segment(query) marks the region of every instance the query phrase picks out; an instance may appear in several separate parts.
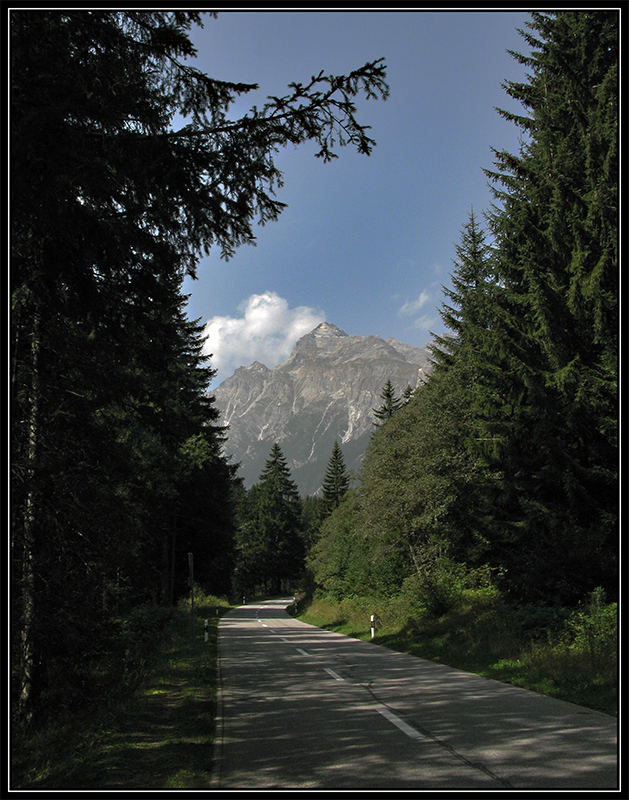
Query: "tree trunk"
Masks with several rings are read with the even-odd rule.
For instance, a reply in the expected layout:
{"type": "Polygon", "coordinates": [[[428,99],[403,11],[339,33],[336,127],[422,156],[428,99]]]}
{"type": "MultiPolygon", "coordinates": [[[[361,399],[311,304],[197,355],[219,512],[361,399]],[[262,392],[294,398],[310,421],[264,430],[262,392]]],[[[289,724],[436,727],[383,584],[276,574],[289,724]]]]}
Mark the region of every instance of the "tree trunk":
{"type": "MultiPolygon", "coordinates": [[[[38,366],[40,345],[39,334],[39,316],[35,313],[28,351],[30,363],[27,368],[28,376],[24,379],[28,384],[25,399],[26,412],[24,416],[24,471],[27,488],[20,517],[21,531],[14,532],[13,546],[19,547],[21,551],[15,552],[16,567],[19,563],[19,592],[17,600],[20,608],[19,621],[19,676],[18,715],[21,722],[28,725],[32,718],[32,692],[34,661],[33,630],[35,615],[35,576],[33,558],[35,539],[35,488],[34,484],[37,449],[37,436],[39,393],[40,389],[39,385],[38,366]]],[[[17,381],[17,366],[14,373],[17,381]]]]}

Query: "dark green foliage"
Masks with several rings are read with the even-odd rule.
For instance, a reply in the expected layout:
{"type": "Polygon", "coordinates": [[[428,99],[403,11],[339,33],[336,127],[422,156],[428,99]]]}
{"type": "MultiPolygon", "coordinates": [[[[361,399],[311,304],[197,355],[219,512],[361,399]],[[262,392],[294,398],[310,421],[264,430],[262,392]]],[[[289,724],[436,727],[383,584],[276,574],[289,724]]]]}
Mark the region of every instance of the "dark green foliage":
{"type": "Polygon", "coordinates": [[[347,471],[340,446],[336,440],[328,464],[322,485],[322,504],[324,513],[331,513],[340,503],[348,489],[350,484],[350,477],[347,471]]]}
{"type": "Polygon", "coordinates": [[[277,443],[273,447],[259,480],[241,501],[241,523],[238,530],[235,580],[239,590],[252,595],[255,591],[278,593],[285,590],[301,576],[304,566],[305,550],[302,526],[302,502],[281,449],[277,443]]]}
{"type": "Polygon", "coordinates": [[[273,193],[282,180],[273,160],[280,146],[314,140],[324,161],[335,157],[334,145],[349,143],[367,154],[375,143],[356,119],[353,99],[359,93],[386,98],[384,65],[376,61],[346,76],[318,76],[305,86],[293,84],[285,98],[275,98],[239,120],[227,120],[228,105],[254,87],[214,80],[183,62],[194,52],[188,33],[203,17],[191,11],[43,10],[17,9],[10,12],[11,82],[11,147],[12,611],[14,698],[17,718],[27,722],[44,709],[50,686],[67,673],[74,658],[89,662],[114,614],[146,600],[168,604],[185,588],[187,552],[194,550],[200,581],[209,591],[224,591],[232,559],[234,471],[221,456],[222,431],[209,389],[214,374],[202,352],[202,327],[186,317],[182,284],[185,274],[194,277],[198,258],[214,246],[227,259],[239,245],[254,240],[253,223],[276,219],[283,206],[273,193]],[[172,126],[181,117],[187,121],[179,130],[172,126]]]}
{"type": "Polygon", "coordinates": [[[395,389],[389,379],[383,388],[380,396],[383,401],[382,405],[377,409],[373,409],[376,420],[375,425],[382,425],[394,415],[404,403],[395,395],[395,389]]]}
{"type": "Polygon", "coordinates": [[[519,154],[496,153],[496,171],[489,171],[497,199],[483,228],[473,211],[462,231],[452,281],[441,314],[449,334],[437,337],[433,349],[435,364],[429,381],[400,409],[390,384],[383,391],[384,404],[375,414],[380,421],[364,460],[358,499],[325,521],[311,561],[318,584],[337,598],[363,591],[376,574],[389,574],[392,555],[401,559],[396,568],[401,580],[408,577],[422,606],[436,614],[444,612],[481,573],[514,603],[573,606],[599,586],[613,601],[617,595],[618,456],[617,181],[617,11],[568,11],[534,14],[525,38],[532,53],[516,57],[529,67],[528,84],[506,84],[508,93],[521,101],[527,115],[504,114],[524,131],[519,154]]]}
{"type": "Polygon", "coordinates": [[[236,524],[237,494],[238,488],[237,467],[225,462],[220,451],[220,440],[209,440],[202,434],[187,441],[184,449],[191,462],[182,477],[176,511],[173,517],[173,539],[171,543],[171,576],[173,601],[189,592],[188,577],[187,553],[192,552],[194,556],[195,581],[202,587],[210,587],[219,595],[227,596],[231,590],[231,577],[234,565],[234,539],[236,524]]]}
{"type": "Polygon", "coordinates": [[[613,587],[617,491],[617,227],[617,12],[576,12],[534,15],[527,38],[533,53],[522,60],[532,69],[529,85],[508,85],[509,94],[521,100],[529,115],[515,119],[529,137],[518,156],[496,153],[497,172],[492,173],[499,204],[491,220],[498,255],[497,274],[499,283],[497,332],[504,349],[493,365],[509,377],[491,384],[505,399],[493,426],[496,435],[502,437],[496,466],[503,473],[505,490],[499,500],[511,541],[504,541],[512,581],[520,579],[519,593],[527,594],[534,587],[544,595],[572,602],[597,585],[613,587]]]}
{"type": "Polygon", "coordinates": [[[408,384],[403,393],[403,402],[408,402],[411,398],[413,396],[414,390],[411,386],[412,385],[408,384]]]}
{"type": "Polygon", "coordinates": [[[326,514],[323,499],[316,495],[309,495],[302,498],[302,528],[305,547],[307,551],[317,539],[319,526],[326,514]]]}
{"type": "Polygon", "coordinates": [[[451,333],[446,337],[435,337],[435,343],[432,348],[438,362],[445,366],[461,359],[462,350],[468,361],[482,362],[487,348],[487,341],[495,324],[494,293],[498,290],[491,250],[486,241],[486,234],[472,210],[468,222],[462,230],[460,242],[456,244],[455,270],[451,277],[452,288],[444,288],[443,293],[452,305],[443,304],[440,314],[443,322],[451,333]]]}
{"type": "Polygon", "coordinates": [[[496,187],[497,204],[488,220],[494,242],[490,250],[473,215],[463,232],[453,287],[445,296],[454,301],[441,315],[455,338],[440,339],[436,353],[440,368],[459,373],[458,384],[469,408],[465,448],[483,468],[482,483],[473,487],[468,508],[487,544],[488,557],[510,593],[519,598],[573,603],[599,583],[611,590],[615,580],[615,521],[617,516],[616,389],[617,328],[615,318],[617,263],[609,232],[618,229],[614,199],[616,135],[612,121],[614,98],[609,92],[617,68],[616,15],[605,12],[564,12],[556,14],[534,14],[530,30],[542,36],[525,35],[533,53],[521,59],[533,70],[528,85],[508,85],[508,93],[520,99],[530,115],[512,118],[527,135],[519,155],[496,153],[497,172],[490,173],[496,187]],[[600,222],[599,191],[609,199],[604,224],[600,222]],[[599,141],[599,159],[595,166],[590,139],[599,141]],[[601,134],[600,115],[604,116],[606,135],[601,134]],[[602,97],[601,84],[609,91],[602,97]]]}

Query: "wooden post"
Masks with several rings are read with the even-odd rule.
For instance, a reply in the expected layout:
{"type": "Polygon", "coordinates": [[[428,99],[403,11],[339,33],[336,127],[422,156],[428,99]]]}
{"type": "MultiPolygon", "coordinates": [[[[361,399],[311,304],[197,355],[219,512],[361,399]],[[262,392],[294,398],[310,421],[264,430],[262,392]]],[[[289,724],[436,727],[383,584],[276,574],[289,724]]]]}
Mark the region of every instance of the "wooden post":
{"type": "Polygon", "coordinates": [[[193,554],[188,552],[189,574],[189,583],[191,591],[191,625],[192,641],[194,641],[194,583],[193,560],[193,554]]]}

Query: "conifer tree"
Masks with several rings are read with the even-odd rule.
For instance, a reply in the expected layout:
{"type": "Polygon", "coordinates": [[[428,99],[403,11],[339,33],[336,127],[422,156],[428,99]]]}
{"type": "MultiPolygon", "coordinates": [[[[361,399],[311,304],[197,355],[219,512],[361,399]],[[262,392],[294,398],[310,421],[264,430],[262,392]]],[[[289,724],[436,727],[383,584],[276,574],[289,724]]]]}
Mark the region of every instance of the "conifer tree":
{"type": "Polygon", "coordinates": [[[496,170],[490,172],[497,198],[491,222],[497,252],[496,271],[499,286],[496,322],[502,352],[494,360],[493,393],[501,399],[501,410],[493,420],[493,433],[501,442],[495,466],[502,476],[503,491],[497,501],[502,533],[495,533],[512,583],[522,593],[573,601],[598,585],[615,592],[615,526],[617,519],[617,278],[617,119],[618,11],[588,11],[534,12],[525,37],[532,54],[515,56],[530,69],[527,84],[506,84],[508,93],[523,103],[526,115],[503,114],[521,128],[525,137],[519,154],[496,152],[496,170]]]}
{"type": "Polygon", "coordinates": [[[415,571],[419,585],[430,594],[462,574],[459,568],[490,567],[505,595],[522,601],[572,605],[601,585],[609,598],[617,596],[618,507],[617,396],[618,318],[617,114],[618,12],[588,10],[534,13],[526,37],[531,56],[514,55],[528,67],[528,83],[505,85],[509,94],[523,103],[525,115],[504,114],[524,131],[520,153],[496,152],[496,171],[489,171],[497,200],[487,219],[491,245],[473,213],[463,228],[451,287],[441,314],[451,335],[436,338],[434,370],[426,386],[373,437],[362,467],[359,503],[350,515],[347,503],[327,519],[311,558],[316,576],[342,597],[383,568],[393,553],[405,558],[397,568],[402,577],[415,571]],[[358,552],[370,552],[367,564],[358,552]],[[448,580],[434,582],[440,571],[448,580]]]}
{"type": "Polygon", "coordinates": [[[381,391],[380,397],[383,401],[382,405],[377,409],[373,409],[374,415],[376,419],[375,425],[379,426],[383,424],[389,419],[402,407],[403,403],[397,396],[393,385],[390,378],[381,391]]]}
{"type": "Polygon", "coordinates": [[[406,388],[404,389],[402,398],[403,402],[403,403],[407,403],[412,397],[415,391],[410,384],[407,384],[406,388]]]}
{"type": "Polygon", "coordinates": [[[492,295],[497,288],[492,265],[490,249],[486,242],[486,235],[472,209],[468,221],[462,230],[460,242],[455,245],[456,257],[455,270],[451,277],[452,288],[443,287],[443,294],[452,305],[444,303],[440,312],[441,319],[451,333],[446,337],[433,335],[436,344],[432,349],[439,362],[448,363],[453,356],[453,352],[472,345],[479,351],[483,332],[490,328],[493,314],[492,295]]]}
{"type": "Polygon", "coordinates": [[[343,455],[338,440],[335,440],[333,450],[326,471],[322,485],[322,493],[323,509],[325,514],[329,514],[338,506],[348,490],[350,483],[350,477],[345,466],[343,455]]]}
{"type": "Polygon", "coordinates": [[[109,630],[111,614],[131,604],[168,597],[173,578],[171,554],[174,519],[197,467],[210,482],[213,464],[221,486],[226,469],[215,449],[221,434],[208,392],[213,372],[201,357],[201,326],[183,319],[183,276],[194,276],[199,258],[214,248],[228,259],[239,245],[254,241],[254,223],[276,220],[284,207],[275,194],[283,178],[273,159],[282,146],[313,141],[323,162],[336,157],[336,145],[350,144],[365,155],[375,146],[367,127],[357,120],[354,99],[360,94],[384,98],[388,92],[383,61],[374,61],[344,76],[319,74],[237,119],[227,117],[228,106],[254,86],[212,79],[184,61],[196,54],[188,32],[204,18],[196,11],[13,9],[10,13],[11,99],[11,161],[12,587],[17,717],[27,722],[39,700],[61,697],[60,676],[74,686],[87,686],[91,660],[105,646],[95,629],[109,630]],[[68,654],[79,650],[84,658],[72,661],[68,654]]]}
{"type": "Polygon", "coordinates": [[[302,506],[297,487],[292,479],[289,467],[279,445],[275,443],[259,479],[257,493],[255,515],[257,529],[256,536],[263,564],[263,579],[272,592],[280,593],[284,584],[299,577],[304,565],[304,547],[301,535],[302,506]]]}
{"type": "Polygon", "coordinates": [[[433,335],[432,352],[437,370],[451,372],[448,381],[451,388],[455,382],[465,411],[461,423],[468,449],[482,460],[495,448],[496,439],[491,430],[500,402],[493,388],[497,355],[501,348],[496,331],[497,304],[500,288],[494,270],[493,252],[488,244],[485,230],[472,210],[461,232],[460,241],[455,244],[455,269],[451,276],[451,288],[443,287],[444,296],[449,302],[444,302],[440,311],[440,316],[449,333],[445,335],[433,335]]]}

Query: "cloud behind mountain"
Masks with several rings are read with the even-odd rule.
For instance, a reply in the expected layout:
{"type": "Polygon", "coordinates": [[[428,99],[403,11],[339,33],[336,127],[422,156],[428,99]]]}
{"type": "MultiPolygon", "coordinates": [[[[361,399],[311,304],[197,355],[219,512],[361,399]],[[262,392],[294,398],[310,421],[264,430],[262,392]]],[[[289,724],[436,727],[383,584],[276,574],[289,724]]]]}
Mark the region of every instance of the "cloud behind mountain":
{"type": "Polygon", "coordinates": [[[247,487],[256,482],[274,443],[279,443],[302,494],[314,494],[319,490],[335,440],[340,442],[348,468],[357,475],[374,427],[374,409],[382,404],[381,391],[389,379],[400,398],[408,385],[412,390],[422,385],[430,371],[430,354],[427,348],[420,348],[374,335],[366,337],[348,334],[332,324],[324,322],[300,338],[285,361],[271,369],[258,360],[239,368],[216,388],[215,395],[217,408],[221,411],[221,421],[229,426],[225,453],[241,466],[241,474],[247,487]]]}
{"type": "Polygon", "coordinates": [[[212,354],[211,365],[218,370],[218,381],[225,380],[240,366],[259,361],[272,368],[286,359],[290,354],[297,341],[325,319],[325,314],[321,310],[305,306],[290,308],[288,301],[271,290],[260,294],[253,294],[241,303],[237,309],[243,314],[239,317],[215,316],[205,324],[205,334],[208,338],[205,345],[205,354],[212,354]]]}

